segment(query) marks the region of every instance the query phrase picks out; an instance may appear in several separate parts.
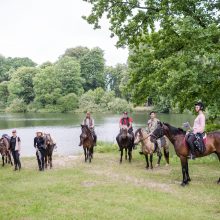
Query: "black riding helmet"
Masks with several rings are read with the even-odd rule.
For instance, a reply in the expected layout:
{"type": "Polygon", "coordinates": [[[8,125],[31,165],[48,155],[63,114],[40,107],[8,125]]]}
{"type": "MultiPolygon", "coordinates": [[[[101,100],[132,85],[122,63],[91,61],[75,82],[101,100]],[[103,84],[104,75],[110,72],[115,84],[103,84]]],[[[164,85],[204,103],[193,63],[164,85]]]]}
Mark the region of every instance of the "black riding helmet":
{"type": "Polygon", "coordinates": [[[203,103],[199,101],[200,102],[196,102],[195,105],[196,106],[200,106],[200,110],[204,110],[204,104],[203,103]]]}

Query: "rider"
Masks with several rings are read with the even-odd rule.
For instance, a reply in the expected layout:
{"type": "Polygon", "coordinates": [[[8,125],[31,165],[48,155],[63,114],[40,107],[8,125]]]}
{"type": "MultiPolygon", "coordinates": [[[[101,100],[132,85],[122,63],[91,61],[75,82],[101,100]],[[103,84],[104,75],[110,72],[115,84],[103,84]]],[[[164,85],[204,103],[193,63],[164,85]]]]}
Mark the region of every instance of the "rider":
{"type": "MultiPolygon", "coordinates": [[[[128,132],[132,137],[132,143],[135,143],[134,142],[134,136],[132,124],[133,120],[131,117],[129,117],[127,112],[123,112],[123,114],[119,122],[119,126],[120,130],[123,126],[127,126],[128,130],[128,132]]],[[[118,136],[116,138],[117,142],[118,142],[120,134],[118,134],[118,136]]],[[[135,145],[133,144],[132,148],[133,146],[133,149],[135,149],[135,145]]]]}
{"type": "Polygon", "coordinates": [[[37,131],[36,133],[36,137],[34,139],[34,146],[36,149],[36,153],[39,169],[39,171],[44,171],[44,164],[46,151],[45,148],[45,141],[43,137],[43,132],[41,131],[37,131]]]}
{"type": "MultiPolygon", "coordinates": [[[[86,116],[82,123],[83,125],[87,125],[89,128],[93,137],[94,141],[94,146],[96,146],[97,138],[97,136],[94,129],[95,124],[94,126],[94,120],[91,116],[91,113],[88,111],[86,114],[86,116]]],[[[82,140],[80,138],[80,142],[79,146],[83,145],[82,144],[82,140]]]]}
{"type": "MultiPolygon", "coordinates": [[[[146,130],[149,135],[151,135],[153,132],[157,127],[157,125],[160,120],[156,118],[156,113],[155,111],[151,111],[149,115],[150,115],[150,119],[147,121],[147,125],[146,130]]],[[[161,141],[159,138],[155,143],[155,149],[154,151],[158,150],[158,148],[161,148],[161,141]]],[[[141,152],[138,153],[143,154],[142,150],[141,152]]]]}
{"type": "Polygon", "coordinates": [[[205,116],[203,112],[204,108],[204,106],[202,102],[197,102],[195,105],[195,110],[198,115],[194,121],[194,123],[192,131],[188,133],[186,138],[189,146],[190,147],[191,155],[191,159],[195,159],[195,148],[194,143],[196,136],[196,134],[203,134],[205,129],[205,116]]]}

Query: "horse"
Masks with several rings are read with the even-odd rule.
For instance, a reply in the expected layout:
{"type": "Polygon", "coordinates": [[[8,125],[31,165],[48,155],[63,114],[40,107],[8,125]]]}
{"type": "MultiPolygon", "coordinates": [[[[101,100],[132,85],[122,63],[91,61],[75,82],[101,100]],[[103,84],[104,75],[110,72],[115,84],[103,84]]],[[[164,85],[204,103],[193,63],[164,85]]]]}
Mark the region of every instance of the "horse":
{"type": "Polygon", "coordinates": [[[85,161],[86,163],[88,159],[90,164],[93,157],[93,149],[95,144],[94,139],[92,133],[87,125],[81,125],[82,133],[80,136],[80,139],[83,146],[85,158],[85,161]]]}
{"type": "MultiPolygon", "coordinates": [[[[165,135],[171,142],[174,146],[175,151],[178,157],[180,158],[182,170],[182,175],[183,177],[181,185],[184,186],[188,184],[191,180],[190,175],[189,177],[188,161],[188,157],[190,152],[189,148],[186,144],[185,141],[185,137],[186,133],[183,129],[179,128],[176,128],[172,126],[167,123],[163,123],[159,122],[157,127],[155,131],[151,134],[151,141],[154,141],[159,138],[165,135]]],[[[215,153],[220,161],[220,132],[216,131],[208,133],[207,134],[207,139],[204,153],[199,153],[201,152],[196,151],[196,157],[203,157],[213,153],[215,153]]],[[[220,177],[216,183],[220,184],[220,177]]]]}
{"type": "Polygon", "coordinates": [[[52,162],[52,156],[54,148],[56,145],[51,137],[51,135],[49,134],[44,134],[45,146],[45,167],[46,169],[49,164],[50,166],[50,170],[53,167],[52,162]]]}
{"type": "MultiPolygon", "coordinates": [[[[143,129],[140,128],[136,130],[135,135],[134,145],[141,143],[142,147],[142,151],[145,156],[146,162],[146,169],[149,169],[149,165],[148,156],[150,153],[150,168],[153,169],[153,164],[152,166],[153,159],[153,155],[155,148],[154,143],[150,141],[150,134],[148,133],[143,129]]],[[[168,142],[164,137],[164,141],[162,141],[161,146],[162,148],[163,146],[164,155],[166,162],[166,166],[169,165],[169,147],[168,142]]],[[[160,162],[162,155],[161,151],[160,150],[158,153],[158,161],[156,166],[160,166],[160,162]]]]}
{"type": "Polygon", "coordinates": [[[123,151],[124,148],[125,150],[125,158],[127,161],[127,153],[129,157],[129,162],[131,162],[132,156],[132,152],[133,144],[135,144],[131,142],[133,142],[133,137],[128,133],[128,129],[127,126],[123,126],[120,130],[120,133],[116,138],[119,148],[121,152],[120,161],[120,163],[122,163],[123,151]]]}
{"type": "Polygon", "coordinates": [[[13,165],[12,160],[12,158],[10,148],[10,144],[8,140],[4,137],[3,136],[0,140],[0,153],[2,156],[2,166],[6,165],[4,164],[7,163],[13,165]]]}

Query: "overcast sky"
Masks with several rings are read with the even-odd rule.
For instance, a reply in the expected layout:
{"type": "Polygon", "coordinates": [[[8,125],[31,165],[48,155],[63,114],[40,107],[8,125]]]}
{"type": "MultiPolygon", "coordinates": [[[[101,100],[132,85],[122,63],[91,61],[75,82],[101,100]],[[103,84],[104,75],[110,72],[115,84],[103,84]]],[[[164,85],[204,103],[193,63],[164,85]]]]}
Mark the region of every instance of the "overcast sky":
{"type": "Polygon", "coordinates": [[[89,15],[91,5],[81,0],[0,0],[0,54],[7,57],[9,56],[14,57],[28,57],[39,64],[46,61],[50,61],[54,62],[67,48],[79,46],[86,46],[90,48],[98,46],[105,51],[105,59],[107,65],[114,65],[117,63],[125,63],[129,52],[125,49],[116,49],[115,44],[117,39],[111,39],[107,21],[102,21],[102,30],[92,30],[94,28],[81,18],[82,15],[89,15]]]}

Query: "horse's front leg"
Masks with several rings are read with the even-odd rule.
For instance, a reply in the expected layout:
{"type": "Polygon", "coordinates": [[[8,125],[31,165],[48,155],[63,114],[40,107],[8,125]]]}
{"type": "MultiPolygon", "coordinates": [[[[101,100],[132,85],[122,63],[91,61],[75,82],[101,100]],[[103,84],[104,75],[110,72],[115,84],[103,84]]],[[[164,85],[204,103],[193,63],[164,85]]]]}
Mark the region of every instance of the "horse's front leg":
{"type": "Polygon", "coordinates": [[[156,167],[160,166],[160,162],[162,157],[162,155],[161,151],[159,151],[157,152],[158,160],[156,166],[156,167]]]}
{"type": "Polygon", "coordinates": [[[129,161],[131,164],[132,154],[132,149],[129,149],[128,153],[129,157],[129,161]]]}
{"type": "Polygon", "coordinates": [[[169,149],[165,149],[165,146],[164,148],[164,155],[166,162],[166,166],[169,165],[169,149]]]}
{"type": "Polygon", "coordinates": [[[52,168],[52,155],[49,155],[49,159],[50,169],[52,168]]]}
{"type": "Polygon", "coordinates": [[[183,180],[182,181],[181,186],[186,186],[184,185],[188,184],[187,175],[187,158],[185,157],[180,157],[182,169],[183,180]]]}
{"type": "Polygon", "coordinates": [[[45,163],[45,167],[47,170],[48,161],[49,159],[47,154],[46,154],[44,159],[45,163]]]}
{"type": "Polygon", "coordinates": [[[4,168],[5,162],[4,160],[5,160],[3,155],[2,158],[2,165],[4,168]]]}
{"type": "Polygon", "coordinates": [[[154,153],[150,154],[150,168],[153,169],[153,154],[154,153]]]}
{"type": "Polygon", "coordinates": [[[90,148],[89,150],[88,148],[89,158],[89,163],[91,163],[92,155],[92,148],[90,148]]]}
{"type": "Polygon", "coordinates": [[[84,150],[85,162],[87,162],[87,155],[86,148],[84,148],[84,150]]]}
{"type": "Polygon", "coordinates": [[[146,165],[146,169],[149,169],[149,163],[148,158],[148,154],[145,155],[146,165]]]}
{"type": "Polygon", "coordinates": [[[122,163],[123,152],[123,148],[121,146],[120,150],[121,152],[120,163],[122,163]]]}
{"type": "Polygon", "coordinates": [[[125,148],[125,160],[127,160],[127,148],[125,148]]]}
{"type": "Polygon", "coordinates": [[[188,163],[188,159],[186,159],[186,173],[187,179],[187,183],[191,181],[191,179],[189,175],[188,163]]]}

